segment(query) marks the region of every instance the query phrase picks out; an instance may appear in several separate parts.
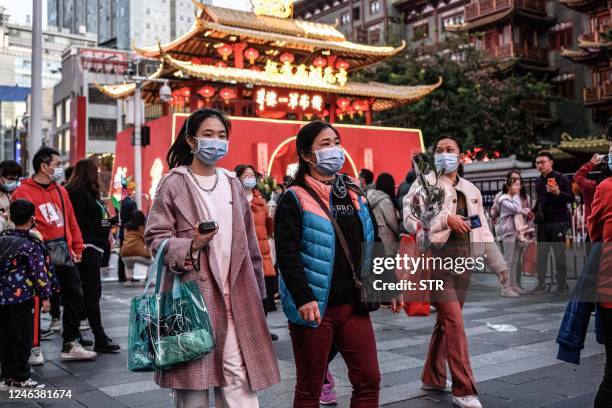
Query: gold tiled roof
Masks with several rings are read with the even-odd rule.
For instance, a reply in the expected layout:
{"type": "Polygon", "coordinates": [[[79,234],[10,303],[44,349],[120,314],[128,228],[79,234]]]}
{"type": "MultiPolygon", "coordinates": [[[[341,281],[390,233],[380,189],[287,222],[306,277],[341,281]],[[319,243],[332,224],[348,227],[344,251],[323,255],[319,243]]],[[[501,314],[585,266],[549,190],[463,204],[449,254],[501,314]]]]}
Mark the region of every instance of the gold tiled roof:
{"type": "MultiPolygon", "coordinates": [[[[413,86],[396,86],[379,83],[367,83],[349,82],[343,87],[336,85],[311,85],[302,83],[298,81],[293,82],[281,81],[265,73],[246,69],[228,68],[221,68],[209,65],[196,65],[189,62],[177,60],[167,54],[163,55],[164,63],[158,71],[179,70],[188,75],[202,79],[213,81],[270,86],[309,91],[316,91],[341,95],[376,99],[371,107],[375,111],[380,111],[415,102],[426,96],[442,85],[442,81],[440,77],[437,83],[431,85],[413,86]]],[[[131,83],[116,85],[95,85],[98,89],[106,95],[115,98],[124,98],[130,96],[134,91],[135,85],[131,83]]],[[[154,83],[145,83],[145,88],[154,83]]]]}
{"type": "Polygon", "coordinates": [[[597,137],[579,138],[573,138],[564,132],[561,137],[561,142],[559,145],[559,149],[566,152],[589,153],[608,153],[610,142],[602,136],[597,137]]]}
{"type": "Polygon", "coordinates": [[[586,61],[594,59],[599,57],[601,55],[597,52],[591,52],[584,50],[570,50],[563,48],[560,55],[573,61],[586,61]]]}
{"type": "Polygon", "coordinates": [[[128,83],[113,85],[99,85],[98,83],[94,83],[97,89],[104,94],[110,97],[118,99],[123,98],[129,96],[134,92],[135,88],[135,83],[128,83]]]}
{"type": "Polygon", "coordinates": [[[246,28],[269,33],[283,34],[307,38],[329,41],[337,41],[341,42],[346,40],[344,34],[337,30],[334,25],[325,24],[308,21],[292,19],[285,19],[274,17],[258,15],[250,12],[206,5],[197,2],[193,2],[202,12],[201,18],[206,21],[211,21],[223,25],[242,28],[246,28]]]}
{"type": "Polygon", "coordinates": [[[599,48],[612,48],[612,41],[604,42],[606,41],[594,42],[596,41],[591,41],[583,40],[585,39],[579,37],[578,42],[578,46],[582,48],[594,49],[599,48]]]}
{"type": "Polygon", "coordinates": [[[216,7],[200,5],[201,9],[195,23],[189,31],[171,42],[156,46],[140,48],[135,45],[132,46],[135,51],[145,57],[152,58],[160,58],[162,53],[173,53],[198,57],[206,53],[210,42],[225,41],[228,36],[239,37],[243,41],[251,42],[255,44],[269,44],[274,47],[303,51],[310,53],[329,50],[335,52],[338,57],[347,59],[352,69],[362,68],[398,53],[406,47],[405,41],[398,47],[365,45],[347,41],[342,34],[330,25],[308,22],[304,21],[263,16],[258,16],[252,13],[216,7]]]}
{"type": "Polygon", "coordinates": [[[245,69],[218,67],[210,65],[192,64],[191,62],[181,61],[173,58],[165,53],[162,57],[165,63],[191,76],[211,81],[233,82],[263,86],[270,86],[311,91],[316,91],[350,96],[367,97],[396,101],[395,103],[389,102],[374,103],[373,110],[383,110],[406,103],[415,102],[437,89],[442,83],[441,77],[436,84],[419,86],[395,86],[378,83],[368,83],[348,82],[344,87],[333,84],[311,84],[302,82],[298,79],[286,78],[281,80],[264,72],[245,69]]]}

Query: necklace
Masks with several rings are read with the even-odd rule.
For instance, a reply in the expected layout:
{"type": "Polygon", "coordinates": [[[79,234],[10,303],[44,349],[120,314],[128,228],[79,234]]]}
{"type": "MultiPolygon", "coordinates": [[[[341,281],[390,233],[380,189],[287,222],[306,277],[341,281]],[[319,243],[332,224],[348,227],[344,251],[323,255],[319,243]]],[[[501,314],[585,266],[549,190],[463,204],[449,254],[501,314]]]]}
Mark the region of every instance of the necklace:
{"type": "Polygon", "coordinates": [[[203,188],[199,183],[197,179],[189,166],[187,166],[187,169],[189,173],[198,187],[203,191],[209,193],[210,193],[216,188],[218,181],[218,173],[215,169],[215,181],[212,187],[213,188],[207,189],[203,188]]]}

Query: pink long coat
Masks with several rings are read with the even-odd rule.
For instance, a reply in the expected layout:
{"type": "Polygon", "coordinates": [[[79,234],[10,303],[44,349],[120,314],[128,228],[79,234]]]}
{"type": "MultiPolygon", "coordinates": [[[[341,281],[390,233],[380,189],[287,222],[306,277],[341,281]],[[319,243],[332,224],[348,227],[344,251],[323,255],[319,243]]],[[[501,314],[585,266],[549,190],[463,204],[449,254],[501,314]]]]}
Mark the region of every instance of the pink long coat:
{"type": "MultiPolygon", "coordinates": [[[[199,390],[226,385],[223,373],[223,353],[227,329],[227,311],[223,296],[221,278],[215,262],[209,263],[209,258],[216,255],[209,246],[200,252],[200,272],[185,263],[197,223],[205,218],[196,205],[198,192],[192,187],[186,167],[182,166],[172,170],[160,183],[148,219],[145,234],[146,244],[154,253],[165,238],[170,238],[165,252],[165,263],[168,270],[181,275],[181,281],[197,280],[210,314],[216,341],[215,350],[201,359],[155,374],[155,381],[160,387],[199,390]]],[[[265,319],[262,302],[265,295],[262,262],[250,207],[241,183],[235,176],[230,175],[232,198],[233,245],[229,279],[231,290],[230,299],[234,316],[237,339],[242,352],[252,392],[257,391],[280,382],[280,374],[265,319]]],[[[163,290],[170,290],[172,281],[172,273],[167,273],[163,283],[163,290]]]]}

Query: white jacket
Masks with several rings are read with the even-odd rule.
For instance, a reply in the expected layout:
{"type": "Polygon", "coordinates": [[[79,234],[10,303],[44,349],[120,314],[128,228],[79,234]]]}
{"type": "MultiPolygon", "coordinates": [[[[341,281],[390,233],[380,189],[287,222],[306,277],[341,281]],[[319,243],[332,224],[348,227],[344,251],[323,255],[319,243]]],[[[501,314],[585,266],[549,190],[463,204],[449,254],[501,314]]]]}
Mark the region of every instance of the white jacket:
{"type": "MultiPolygon", "coordinates": [[[[443,206],[441,211],[432,221],[430,227],[430,238],[433,243],[442,244],[447,242],[452,232],[447,223],[448,216],[457,214],[457,191],[462,192],[466,199],[468,216],[478,214],[482,225],[480,228],[472,229],[470,233],[470,244],[472,255],[476,257],[483,256],[488,267],[495,273],[507,270],[507,266],[490,230],[484,212],[481,193],[474,184],[460,177],[457,185],[453,187],[453,182],[447,177],[440,177],[439,186],[443,188],[445,193],[443,206]]],[[[409,233],[414,234],[418,228],[418,219],[410,212],[409,205],[418,197],[414,197],[421,182],[417,179],[413,184],[403,200],[404,226],[409,233]]],[[[425,176],[430,184],[435,184],[435,174],[431,173],[425,176]]]]}

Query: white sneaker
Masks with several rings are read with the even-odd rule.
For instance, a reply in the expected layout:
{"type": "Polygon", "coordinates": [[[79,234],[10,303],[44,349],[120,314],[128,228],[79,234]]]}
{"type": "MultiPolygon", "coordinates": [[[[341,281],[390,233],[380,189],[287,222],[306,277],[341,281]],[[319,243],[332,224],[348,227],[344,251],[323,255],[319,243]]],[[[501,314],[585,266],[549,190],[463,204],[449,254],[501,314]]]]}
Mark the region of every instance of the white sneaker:
{"type": "Polygon", "coordinates": [[[90,329],[90,326],[87,319],[80,321],[79,331],[85,331],[90,329]]]}
{"type": "Polygon", "coordinates": [[[5,381],[6,380],[1,380],[0,383],[0,392],[5,392],[9,390],[10,388],[5,381]]]}
{"type": "Polygon", "coordinates": [[[66,361],[67,360],[94,360],[97,356],[97,352],[89,351],[83,348],[79,342],[75,340],[75,341],[65,344],[64,348],[60,354],[60,360],[66,361]]]}
{"type": "Polygon", "coordinates": [[[519,297],[521,296],[517,293],[511,288],[502,288],[501,291],[501,296],[504,297],[510,297],[514,298],[519,297]]]}
{"type": "Polygon", "coordinates": [[[48,330],[56,332],[59,331],[61,331],[61,320],[58,318],[53,318],[48,328],[48,330]]]}
{"type": "Polygon", "coordinates": [[[31,349],[31,354],[29,358],[28,362],[30,366],[36,366],[43,365],[44,363],[44,357],[42,351],[39,347],[35,347],[31,349]]]}
{"type": "Polygon", "coordinates": [[[446,385],[445,387],[439,387],[434,385],[423,383],[421,387],[421,389],[425,390],[429,390],[447,392],[451,392],[452,383],[451,382],[447,380],[446,385]]]}
{"type": "Polygon", "coordinates": [[[453,396],[452,403],[462,408],[482,408],[482,406],[477,395],[471,395],[469,396],[459,397],[453,396]]]}
{"type": "Polygon", "coordinates": [[[7,380],[5,383],[9,390],[12,389],[40,389],[45,388],[45,384],[37,382],[37,381],[31,379],[31,378],[22,382],[18,382],[10,380],[7,380]]]}

